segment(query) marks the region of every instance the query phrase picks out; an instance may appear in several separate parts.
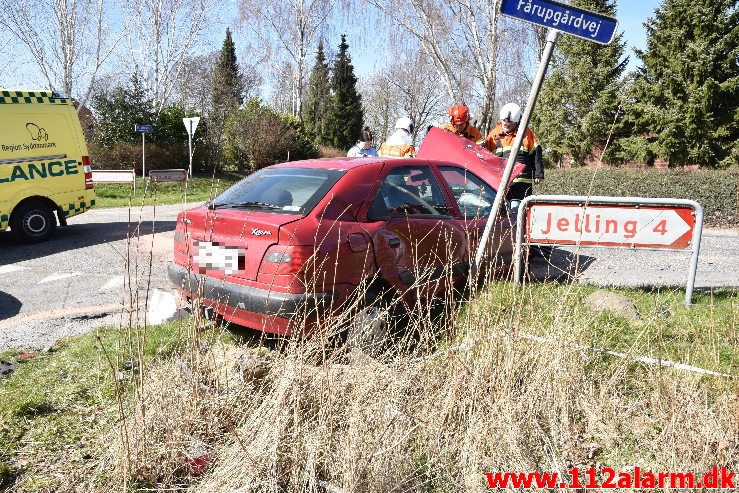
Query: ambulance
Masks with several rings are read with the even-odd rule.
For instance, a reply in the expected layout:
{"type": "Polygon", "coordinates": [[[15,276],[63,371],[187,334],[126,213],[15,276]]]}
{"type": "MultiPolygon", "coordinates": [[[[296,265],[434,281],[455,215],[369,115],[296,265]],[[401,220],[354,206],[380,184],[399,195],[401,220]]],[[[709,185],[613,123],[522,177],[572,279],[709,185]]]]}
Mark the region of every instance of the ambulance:
{"type": "Polygon", "coordinates": [[[65,227],[67,218],[84,212],[96,204],[89,155],[78,115],[71,99],[52,91],[28,91],[0,89],[0,213],[0,232],[9,227],[13,237],[23,243],[34,243],[48,240],[54,233],[58,224],[65,227]]]}

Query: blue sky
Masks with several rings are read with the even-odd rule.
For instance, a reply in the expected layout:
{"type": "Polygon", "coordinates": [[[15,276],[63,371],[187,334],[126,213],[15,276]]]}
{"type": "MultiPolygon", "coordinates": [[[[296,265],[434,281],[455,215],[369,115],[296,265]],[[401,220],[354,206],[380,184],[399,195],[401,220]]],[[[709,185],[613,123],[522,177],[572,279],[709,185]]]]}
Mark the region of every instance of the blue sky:
{"type": "MultiPolygon", "coordinates": [[[[638,60],[632,51],[632,47],[645,48],[645,31],[642,24],[650,17],[654,17],[654,11],[660,4],[662,0],[617,0],[617,18],[619,22],[618,32],[624,32],[626,43],[626,55],[630,56],[630,64],[627,70],[634,70],[638,60]]],[[[31,87],[44,85],[44,81],[36,72],[33,63],[27,62],[18,67],[15,63],[12,71],[5,70],[0,78],[0,86],[11,87],[31,87]],[[16,82],[23,80],[23,84],[16,82]]],[[[349,39],[350,49],[356,68],[371,72],[374,65],[382,61],[382,44],[375,49],[366,50],[365,56],[355,50],[358,40],[349,39]]],[[[212,49],[216,50],[220,48],[225,27],[219,26],[212,49]]],[[[7,61],[0,64],[0,68],[6,68],[10,65],[7,61]]],[[[385,40],[372,40],[381,43],[385,40]]],[[[236,43],[240,42],[237,34],[236,43]]]]}
{"type": "Polygon", "coordinates": [[[626,45],[626,54],[630,56],[630,70],[637,60],[632,51],[632,47],[644,48],[646,32],[642,24],[650,17],[654,17],[654,12],[661,2],[658,0],[617,0],[617,18],[619,22],[618,31],[623,31],[625,35],[626,45]]]}

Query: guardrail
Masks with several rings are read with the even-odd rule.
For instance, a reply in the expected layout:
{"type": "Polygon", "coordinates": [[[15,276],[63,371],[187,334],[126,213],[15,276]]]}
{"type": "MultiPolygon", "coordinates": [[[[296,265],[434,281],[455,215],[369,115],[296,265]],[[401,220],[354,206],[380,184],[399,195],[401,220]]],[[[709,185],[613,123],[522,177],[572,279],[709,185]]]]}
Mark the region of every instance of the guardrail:
{"type": "Polygon", "coordinates": [[[133,194],[136,195],[136,177],[135,170],[92,170],[92,177],[93,183],[131,183],[133,186],[133,194]]]}

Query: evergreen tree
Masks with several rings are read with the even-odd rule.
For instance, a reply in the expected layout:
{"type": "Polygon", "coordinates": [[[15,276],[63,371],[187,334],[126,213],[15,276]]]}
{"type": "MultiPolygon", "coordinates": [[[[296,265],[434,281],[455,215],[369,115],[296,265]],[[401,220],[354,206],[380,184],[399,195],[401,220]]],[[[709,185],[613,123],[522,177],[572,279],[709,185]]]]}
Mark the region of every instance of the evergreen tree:
{"type": "Polygon", "coordinates": [[[714,167],[739,163],[739,17],[739,10],[736,0],[665,0],[645,24],[647,31],[647,48],[636,52],[643,65],[636,72],[626,116],[634,125],[636,137],[625,139],[623,144],[634,156],[648,159],[665,158],[671,166],[698,164],[714,167]]]}
{"type": "MultiPolygon", "coordinates": [[[[623,86],[622,78],[628,59],[623,57],[625,45],[622,34],[618,34],[609,45],[602,45],[575,37],[564,35],[559,37],[549,75],[544,84],[532,117],[532,128],[546,150],[545,159],[549,162],[570,161],[575,164],[581,164],[599,155],[605,162],[614,161],[616,152],[613,143],[613,133],[621,137],[621,125],[614,126],[616,114],[619,110],[619,99],[623,86]]],[[[596,12],[615,17],[615,0],[576,0],[571,4],[596,12]]]]}
{"type": "Polygon", "coordinates": [[[329,144],[327,132],[327,125],[332,104],[329,64],[326,61],[323,44],[323,40],[320,40],[317,51],[315,64],[312,70],[309,83],[307,96],[303,108],[303,113],[302,117],[306,130],[318,144],[329,144]]]}
{"type": "Polygon", "coordinates": [[[346,35],[342,35],[338,53],[333,67],[331,85],[333,92],[333,97],[327,133],[332,146],[342,149],[349,149],[355,142],[361,131],[364,117],[360,94],[358,93],[356,85],[357,81],[346,41],[346,35]]]}
{"type": "Polygon", "coordinates": [[[95,94],[92,101],[97,123],[94,134],[93,140],[104,147],[110,148],[119,143],[137,144],[141,142],[141,134],[135,131],[135,124],[150,125],[155,125],[154,131],[157,132],[153,101],[147,97],[142,81],[138,75],[134,73],[128,86],[119,86],[108,92],[101,91],[95,94]]]}
{"type": "Polygon", "coordinates": [[[215,66],[212,78],[212,91],[211,108],[209,114],[209,133],[206,139],[211,143],[212,159],[215,163],[221,160],[223,147],[224,131],[228,118],[236,112],[243,101],[245,82],[238,65],[235,46],[230,29],[226,28],[226,35],[215,66]]]}
{"type": "Polygon", "coordinates": [[[217,112],[231,112],[240,106],[243,101],[244,81],[238,65],[235,46],[230,30],[226,28],[226,37],[224,41],[214,70],[212,82],[212,102],[213,110],[217,112]]]}

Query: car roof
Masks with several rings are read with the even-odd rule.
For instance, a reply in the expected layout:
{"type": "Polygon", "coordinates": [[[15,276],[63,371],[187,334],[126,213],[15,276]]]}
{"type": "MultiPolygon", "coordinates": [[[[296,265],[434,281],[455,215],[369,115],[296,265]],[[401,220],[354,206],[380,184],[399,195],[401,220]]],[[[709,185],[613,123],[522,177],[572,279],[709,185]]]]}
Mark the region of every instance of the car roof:
{"type": "Polygon", "coordinates": [[[268,168],[308,168],[331,169],[336,169],[347,170],[369,165],[378,164],[382,165],[385,159],[376,157],[362,158],[335,157],[333,158],[324,158],[293,161],[285,162],[269,166],[268,168]]]}

